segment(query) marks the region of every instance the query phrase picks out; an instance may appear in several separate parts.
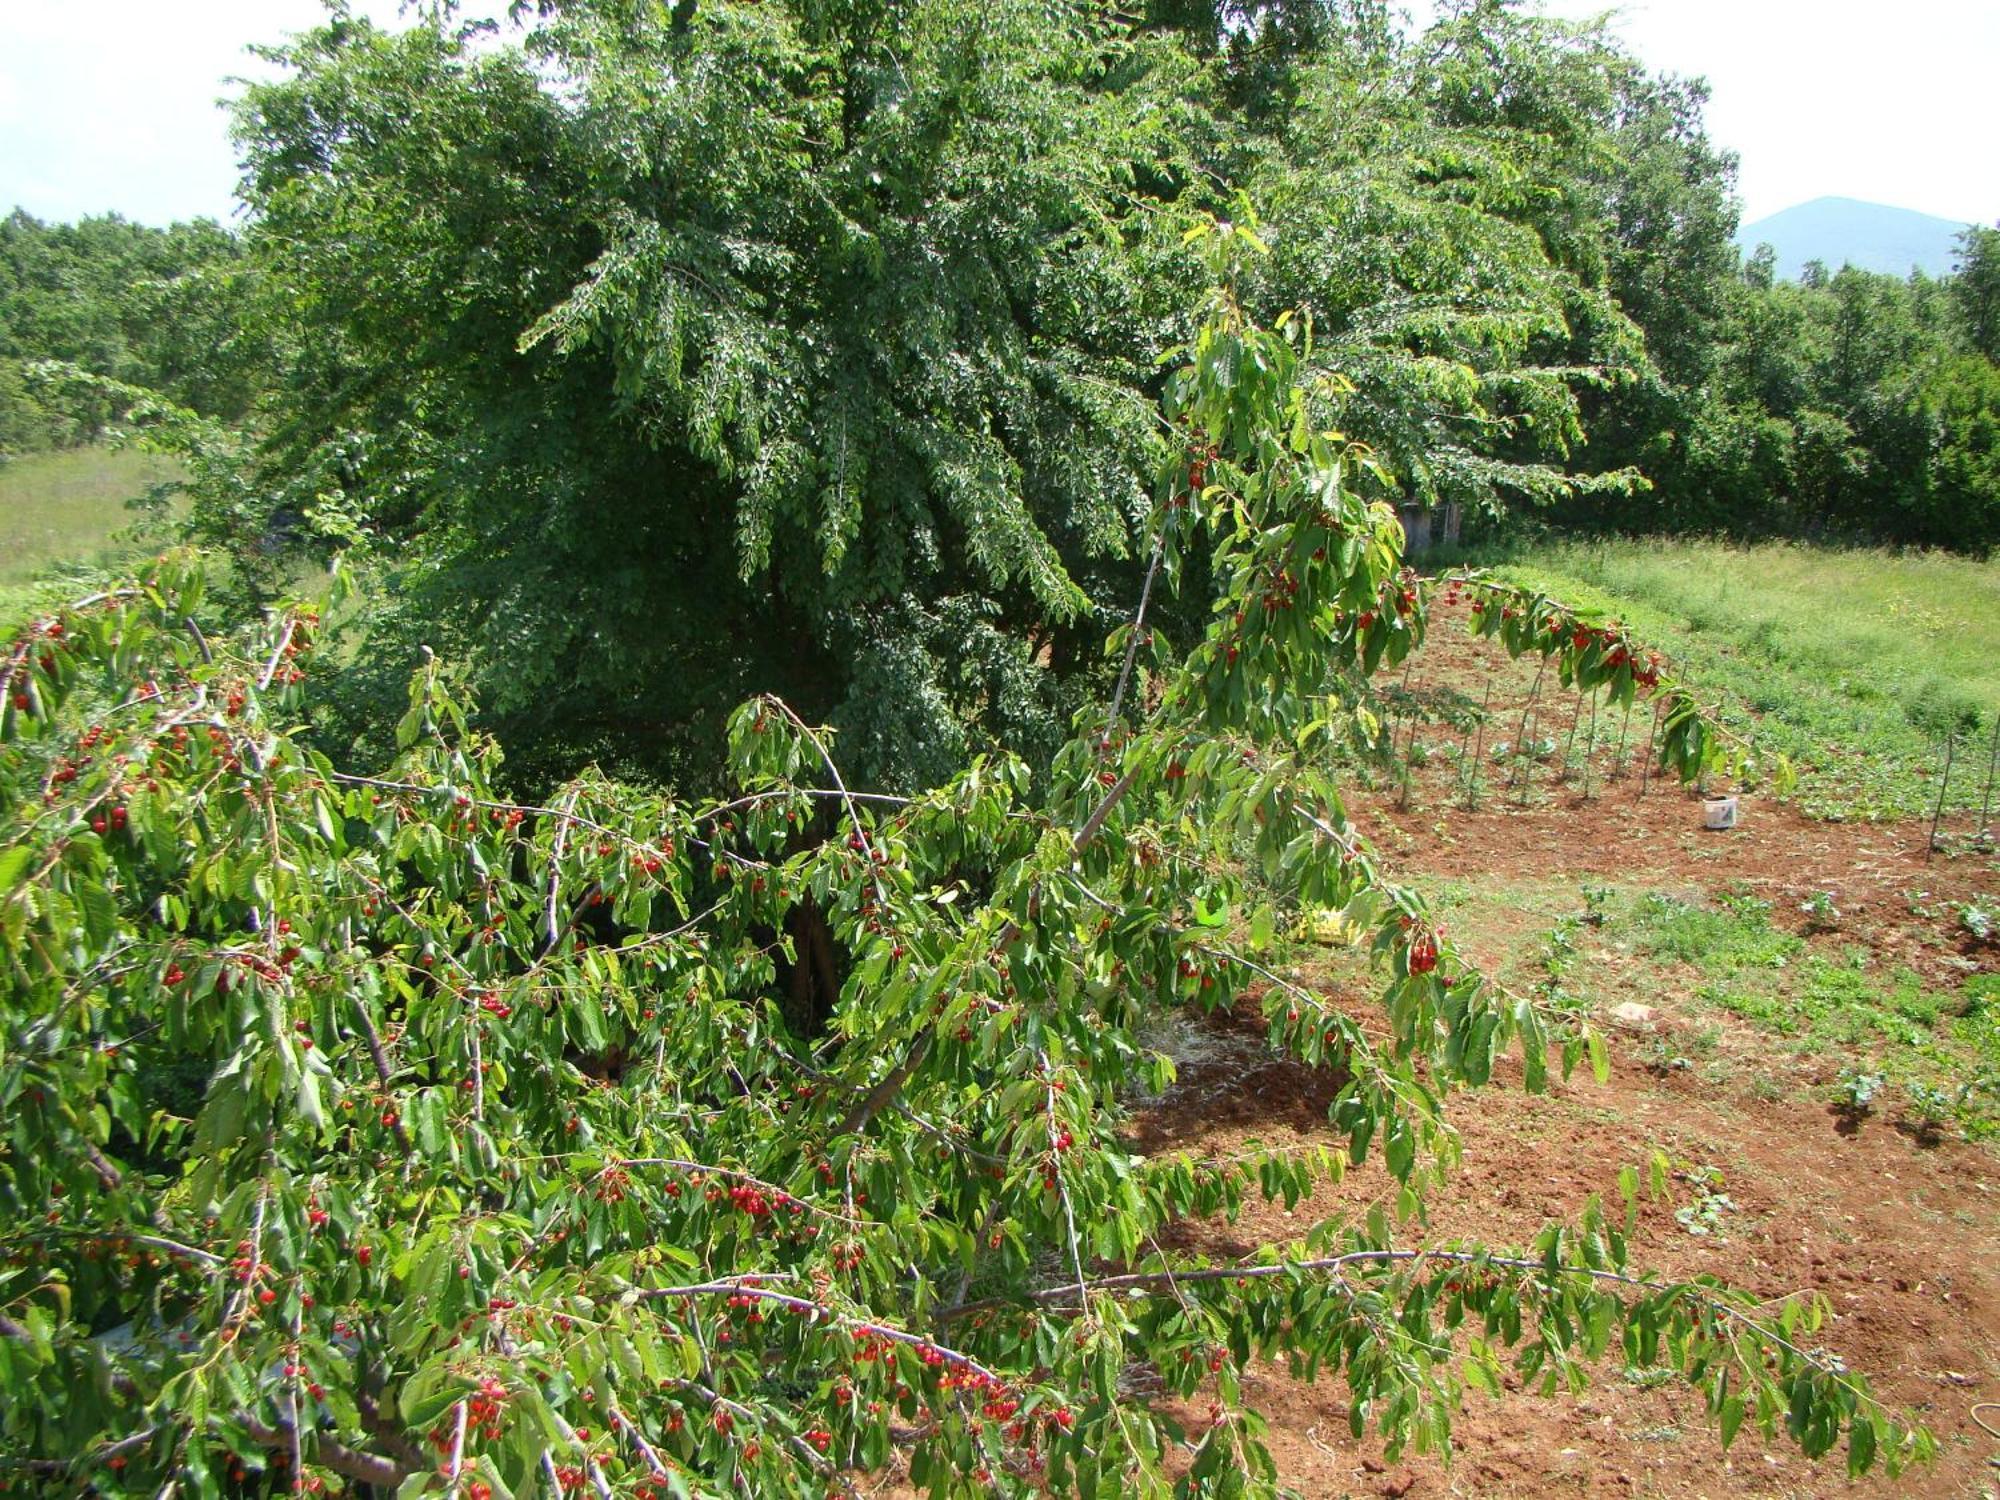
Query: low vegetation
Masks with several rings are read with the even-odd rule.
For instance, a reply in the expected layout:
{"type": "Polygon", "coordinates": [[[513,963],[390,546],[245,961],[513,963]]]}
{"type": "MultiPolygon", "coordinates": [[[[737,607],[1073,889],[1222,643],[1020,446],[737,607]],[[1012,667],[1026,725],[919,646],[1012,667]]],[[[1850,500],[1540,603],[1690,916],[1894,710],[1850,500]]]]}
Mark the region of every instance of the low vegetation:
{"type": "Polygon", "coordinates": [[[2000,789],[1989,790],[1988,778],[2000,716],[2000,564],[1935,553],[1903,553],[1771,543],[1749,546],[1655,538],[1514,546],[1491,554],[1506,577],[1616,614],[1662,646],[1708,688],[1727,696],[1726,719],[1792,761],[1800,804],[1820,817],[1929,817],[1937,797],[1948,734],[1956,743],[1946,807],[1959,812],[2000,806],[2000,789]]]}
{"type": "MultiPolygon", "coordinates": [[[[1697,1003],[1752,1023],[1797,1058],[1839,1059],[1843,1078],[1871,1078],[1892,1086],[1891,1093],[1862,1102],[1890,1114],[1898,1106],[1923,1118],[1932,1131],[1950,1128],[1984,1139],[2000,1127],[2000,978],[1982,972],[1939,984],[1835,934],[1814,941],[1771,924],[1772,903],[1742,892],[1724,893],[1712,904],[1694,904],[1655,891],[1639,897],[1606,931],[1607,939],[1628,943],[1643,955],[1688,966],[1700,975],[1692,996],[1697,1003]]],[[[1674,975],[1669,971],[1627,982],[1637,991],[1672,988],[1674,975]]],[[[1835,1103],[1851,1103],[1850,1095],[1836,1092],[1835,1103]]]]}
{"type": "Polygon", "coordinates": [[[133,448],[115,449],[95,446],[0,459],[0,628],[10,630],[37,605],[52,606],[74,591],[58,580],[84,570],[115,566],[141,553],[145,541],[136,534],[148,521],[133,505],[180,475],[179,466],[167,457],[133,448]]]}

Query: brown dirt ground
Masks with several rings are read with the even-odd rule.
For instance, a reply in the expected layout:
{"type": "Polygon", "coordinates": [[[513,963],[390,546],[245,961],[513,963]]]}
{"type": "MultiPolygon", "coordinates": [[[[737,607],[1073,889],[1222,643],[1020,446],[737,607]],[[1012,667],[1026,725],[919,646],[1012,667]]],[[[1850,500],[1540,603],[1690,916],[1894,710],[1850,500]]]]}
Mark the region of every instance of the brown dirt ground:
{"type": "MultiPolygon", "coordinates": [[[[1821,1089],[1843,1060],[1797,1056],[1747,1026],[1724,1024],[1733,1083],[1646,1067],[1633,1040],[1614,1048],[1610,1079],[1600,1086],[1584,1071],[1540,1098],[1519,1091],[1517,1070],[1452,1111],[1465,1145],[1462,1166],[1431,1199],[1428,1239],[1524,1243],[1548,1220],[1575,1217],[1591,1193],[1617,1203],[1616,1170],[1663,1148],[1674,1162],[1721,1166],[1735,1209],[1711,1238],[1687,1234],[1668,1203],[1643,1206],[1633,1241],[1634,1263],[1670,1276],[1709,1272],[1763,1296],[1817,1288],[1835,1311],[1817,1338],[1939,1435],[1940,1463],[1897,1480],[1848,1481],[1837,1454],[1817,1464],[1747,1428],[1724,1454],[1694,1392],[1636,1387],[1611,1366],[1577,1399],[1470,1397],[1455,1425],[1456,1458],[1384,1461],[1379,1445],[1347,1437],[1343,1385],[1305,1386],[1276,1365],[1248,1377],[1245,1397],[1271,1420],[1271,1443],[1286,1483],[1305,1496],[1821,1496],[1852,1493],[1963,1497],[2000,1495],[2000,1445],[1971,1422],[1973,1403],[2000,1399],[2000,1152],[1960,1141],[1927,1148],[1882,1122],[1843,1135],[1821,1089]]],[[[1451,806],[1450,769],[1439,765],[1401,811],[1384,795],[1350,809],[1401,877],[1445,876],[1537,884],[1597,879],[1694,895],[1745,886],[1773,903],[1773,920],[1802,925],[1797,903],[1813,890],[1835,891],[1843,916],[1841,936],[1939,983],[1962,981],[1968,966],[1995,967],[1995,950],[1961,947],[1944,918],[1913,911],[1913,891],[1943,900],[1996,889],[1991,860],[1925,858],[1926,828],[1813,822],[1770,800],[1747,796],[1734,833],[1701,832],[1700,803],[1680,790],[1613,779],[1588,803],[1566,787],[1522,810],[1503,798],[1472,814],[1451,806]]],[[[1142,1127],[1150,1148],[1226,1154],[1254,1138],[1268,1144],[1327,1142],[1325,1081],[1264,1051],[1254,1002],[1209,1022],[1206,1044],[1142,1127]]],[[[1208,1226],[1207,1249],[1220,1254],[1297,1236],[1310,1222],[1370,1201],[1387,1181],[1373,1164],[1296,1208],[1256,1204],[1235,1227],[1208,1226]]],[[[1498,673],[1517,714],[1531,674],[1442,621],[1414,687],[1498,673]]],[[[1460,935],[1477,960],[1497,966],[1520,956],[1544,925],[1524,911],[1460,935]]],[[[1654,1027],[1668,1034],[1698,1024],[1691,996],[1648,989],[1654,1027]]]]}

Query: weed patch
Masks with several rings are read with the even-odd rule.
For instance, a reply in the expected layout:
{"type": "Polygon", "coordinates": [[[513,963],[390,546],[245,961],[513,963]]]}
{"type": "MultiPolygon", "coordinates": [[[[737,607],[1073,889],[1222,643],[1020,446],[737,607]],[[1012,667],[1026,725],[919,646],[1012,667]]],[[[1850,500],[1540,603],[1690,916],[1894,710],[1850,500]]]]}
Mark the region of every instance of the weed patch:
{"type": "Polygon", "coordinates": [[[1691,966],[1701,974],[1694,999],[1792,1043],[1801,1054],[1823,1055],[1841,1064],[1842,1079],[1871,1079],[1866,1100],[1832,1098],[1856,1119],[1895,1100],[1931,1134],[1954,1121],[1976,1136],[2000,1133],[2000,975],[1977,975],[1956,991],[1935,988],[1907,968],[1878,969],[1861,949],[1848,945],[1837,959],[1813,948],[1805,939],[1772,926],[1769,903],[1741,893],[1727,894],[1711,907],[1652,892],[1634,902],[1623,925],[1635,950],[1651,958],[1691,966]]]}

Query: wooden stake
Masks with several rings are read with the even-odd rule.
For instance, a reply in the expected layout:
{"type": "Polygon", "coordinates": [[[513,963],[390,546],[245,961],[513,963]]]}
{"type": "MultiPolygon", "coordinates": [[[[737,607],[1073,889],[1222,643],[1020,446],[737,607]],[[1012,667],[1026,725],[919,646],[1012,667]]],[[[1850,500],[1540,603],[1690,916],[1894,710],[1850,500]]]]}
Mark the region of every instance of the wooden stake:
{"type": "Polygon", "coordinates": [[[1486,683],[1484,698],[1477,723],[1477,740],[1471,761],[1466,763],[1467,774],[1465,780],[1464,791],[1465,803],[1469,810],[1473,805],[1474,788],[1482,760],[1484,731],[1489,717],[1493,688],[1490,676],[1486,683]]]}
{"type": "MultiPolygon", "coordinates": [[[[1415,735],[1415,727],[1413,723],[1401,755],[1397,761],[1397,770],[1399,778],[1398,810],[1407,810],[1411,786],[1412,772],[1410,756],[1413,751],[1415,735]]],[[[1395,741],[1392,733],[1392,756],[1395,741]]]]}
{"type": "MultiPolygon", "coordinates": [[[[1524,750],[1531,716],[1537,704],[1547,665],[1547,658],[1543,657],[1528,699],[1524,705],[1513,748],[1515,762],[1524,783],[1528,778],[1524,750]]],[[[1515,777],[1510,772],[1510,785],[1515,777]]],[[[1526,805],[1524,792],[1522,805],[1526,805]]]]}
{"type": "Polygon", "coordinates": [[[1657,739],[1664,703],[1656,702],[1652,726],[1642,767],[1642,779],[1638,795],[1642,799],[1647,793],[1654,756],[1654,746],[1657,739]]]}
{"type": "Polygon", "coordinates": [[[1599,695],[1593,694],[1591,701],[1592,710],[1590,731],[1586,749],[1584,772],[1584,799],[1586,803],[1591,797],[1592,763],[1597,736],[1600,699],[1599,695]]]}
{"type": "Polygon", "coordinates": [[[1996,765],[2000,765],[2000,712],[1996,712],[1994,733],[1989,758],[1989,765],[1982,800],[1980,827],[1981,835],[1989,835],[1991,827],[1990,820],[1996,765]]]}
{"type": "Polygon", "coordinates": [[[1567,777],[1570,759],[1573,754],[1575,740],[1581,721],[1581,712],[1583,700],[1583,690],[1579,682],[1576,694],[1571,727],[1558,768],[1557,779],[1559,783],[1567,777]]]}
{"type": "Polygon", "coordinates": [[[1937,850],[1937,832],[1949,784],[1955,747],[1955,734],[1947,733],[1945,760],[1931,822],[1926,855],[1927,863],[1937,850]]]}

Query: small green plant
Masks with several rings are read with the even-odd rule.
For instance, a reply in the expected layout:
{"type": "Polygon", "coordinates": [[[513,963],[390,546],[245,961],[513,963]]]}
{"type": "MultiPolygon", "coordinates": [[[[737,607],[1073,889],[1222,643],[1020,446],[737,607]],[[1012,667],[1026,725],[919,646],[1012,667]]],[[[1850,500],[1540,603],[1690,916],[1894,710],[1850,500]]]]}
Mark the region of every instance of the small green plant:
{"type": "Polygon", "coordinates": [[[1953,903],[1960,929],[1983,943],[1993,941],[2000,928],[2000,914],[1991,903],[1976,900],[1965,902],[1953,903]]]}
{"type": "Polygon", "coordinates": [[[1767,917],[1772,909],[1772,902],[1758,896],[1744,884],[1736,883],[1719,898],[1720,905],[1733,914],[1747,921],[1761,921],[1767,917]]]}
{"type": "Polygon", "coordinates": [[[1510,741],[1501,741],[1493,746],[1490,753],[1493,760],[1500,763],[1523,760],[1545,762],[1554,756],[1557,748],[1557,743],[1553,736],[1532,736],[1523,739],[1517,747],[1510,741]]]}
{"type": "Polygon", "coordinates": [[[1552,926],[1545,941],[1544,966],[1553,975],[1560,974],[1572,966],[1577,956],[1576,935],[1581,924],[1580,919],[1572,915],[1563,915],[1552,926]]]}
{"type": "Polygon", "coordinates": [[[1882,1073],[1849,1068],[1843,1070],[1836,1082],[1834,1090],[1834,1106],[1845,1119],[1857,1123],[1872,1112],[1874,1101],[1887,1081],[1882,1073]]]}
{"type": "Polygon", "coordinates": [[[1638,1056],[1641,1063],[1650,1073],[1664,1077],[1676,1072],[1689,1070],[1692,1066],[1691,1060],[1680,1053],[1675,1043],[1666,1034],[1657,1034],[1644,1041],[1638,1049],[1638,1056]]]}
{"type": "Polygon", "coordinates": [[[1810,893],[1800,904],[1800,910],[1805,915],[1808,931],[1829,931],[1838,927],[1842,916],[1831,891],[1820,890],[1810,893]]]}
{"type": "Polygon", "coordinates": [[[1616,892],[1612,887],[1587,882],[1580,890],[1585,906],[1583,921],[1592,927],[1603,927],[1607,921],[1616,892]]]}
{"type": "Polygon", "coordinates": [[[1667,1366],[1628,1366],[1622,1373],[1623,1379],[1636,1389],[1648,1391],[1660,1389],[1672,1384],[1679,1379],[1677,1370],[1667,1366]]]}
{"type": "Polygon", "coordinates": [[[1676,1220],[1688,1234],[1698,1237],[1718,1236],[1725,1214],[1736,1211],[1737,1206],[1723,1190],[1724,1176],[1720,1169],[1710,1166],[1685,1168],[1679,1175],[1688,1185],[1693,1195],[1691,1201],[1674,1211],[1676,1220]]]}
{"type": "Polygon", "coordinates": [[[1904,1118],[1912,1134],[1925,1144],[1936,1144],[1943,1139],[1955,1123],[1961,1096],[1956,1096],[1949,1090],[1924,1082],[1912,1082],[1907,1085],[1908,1107],[1904,1118]]]}
{"type": "Polygon", "coordinates": [[[1545,938],[1539,961],[1544,975],[1536,985],[1536,995],[1554,1010],[1581,1011],[1588,1006],[1588,997],[1567,987],[1563,980],[1577,964],[1580,956],[1576,940],[1584,919],[1571,913],[1557,918],[1545,938]]]}

